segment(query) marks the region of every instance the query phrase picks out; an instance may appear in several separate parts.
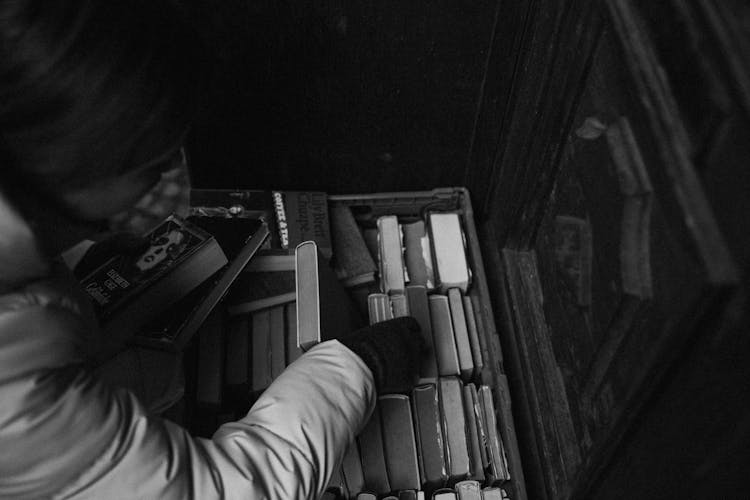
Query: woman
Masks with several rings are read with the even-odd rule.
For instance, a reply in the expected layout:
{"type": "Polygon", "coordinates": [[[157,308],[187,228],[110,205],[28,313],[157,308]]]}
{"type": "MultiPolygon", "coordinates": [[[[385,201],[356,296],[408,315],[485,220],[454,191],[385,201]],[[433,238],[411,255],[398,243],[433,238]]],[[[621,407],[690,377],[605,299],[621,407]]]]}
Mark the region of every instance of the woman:
{"type": "Polygon", "coordinates": [[[60,251],[103,227],[103,223],[128,209],[157,182],[181,144],[196,109],[204,70],[196,39],[170,1],[108,2],[86,1],[52,2],[9,0],[0,4],[0,498],[316,498],[320,495],[344,451],[371,414],[377,392],[411,382],[419,343],[418,327],[408,318],[318,345],[288,368],[242,420],[223,425],[211,440],[193,438],[181,427],[148,414],[132,393],[106,386],[93,375],[88,362],[96,353],[97,327],[75,282],[54,258],[60,251]]]}

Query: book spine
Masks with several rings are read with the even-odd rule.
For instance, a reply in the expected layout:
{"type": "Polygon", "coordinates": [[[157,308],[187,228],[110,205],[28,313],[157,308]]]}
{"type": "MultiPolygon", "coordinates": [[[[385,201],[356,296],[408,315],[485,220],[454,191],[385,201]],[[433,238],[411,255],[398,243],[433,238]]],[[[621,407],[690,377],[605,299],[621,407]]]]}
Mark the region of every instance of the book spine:
{"type": "Polygon", "coordinates": [[[448,462],[449,480],[451,484],[467,479],[470,474],[470,469],[463,402],[462,398],[463,394],[461,382],[455,377],[440,378],[439,384],[440,402],[448,452],[448,462]]]}
{"type": "Polygon", "coordinates": [[[433,337],[432,325],[430,317],[430,309],[426,287],[417,285],[415,286],[411,285],[407,287],[407,297],[410,313],[416,320],[420,327],[423,343],[425,347],[423,351],[420,366],[420,383],[424,383],[437,380],[438,372],[437,363],[433,337]]]}
{"type": "Polygon", "coordinates": [[[466,318],[463,303],[463,299],[460,290],[456,288],[453,288],[448,291],[448,298],[454,333],[461,377],[464,382],[470,382],[474,372],[474,366],[466,318]]]}
{"type": "Polygon", "coordinates": [[[380,282],[383,293],[389,294],[393,293],[398,294],[404,294],[405,282],[403,258],[402,243],[400,227],[396,216],[382,216],[377,219],[378,235],[380,282]]]}
{"type": "Polygon", "coordinates": [[[391,304],[389,298],[386,294],[379,293],[376,293],[368,295],[368,306],[369,322],[371,325],[377,323],[388,320],[393,318],[393,312],[391,308],[391,304]]]}
{"type": "Polygon", "coordinates": [[[399,394],[390,394],[379,397],[379,402],[383,429],[385,429],[384,438],[384,447],[387,471],[390,485],[393,490],[419,489],[420,485],[420,478],[410,402],[407,396],[399,394]]]}
{"type": "Polygon", "coordinates": [[[463,296],[463,302],[469,340],[474,367],[473,378],[479,378],[481,374],[484,365],[480,339],[479,329],[472,301],[469,296],[463,296]]]}
{"type": "Polygon", "coordinates": [[[433,336],[439,376],[451,376],[460,374],[460,368],[457,349],[452,325],[452,321],[447,297],[442,295],[433,295],[429,297],[430,316],[433,329],[433,336]]]}
{"type": "Polygon", "coordinates": [[[377,404],[375,410],[358,439],[360,448],[361,457],[365,488],[370,491],[379,492],[389,492],[391,489],[388,477],[383,446],[383,435],[382,431],[379,407],[377,404]]]}

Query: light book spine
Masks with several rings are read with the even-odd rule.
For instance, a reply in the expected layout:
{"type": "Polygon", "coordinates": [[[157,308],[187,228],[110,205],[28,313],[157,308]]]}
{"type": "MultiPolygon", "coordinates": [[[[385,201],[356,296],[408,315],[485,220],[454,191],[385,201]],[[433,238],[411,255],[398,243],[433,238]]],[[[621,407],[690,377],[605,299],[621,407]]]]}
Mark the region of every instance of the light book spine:
{"type": "Polygon", "coordinates": [[[474,366],[474,377],[480,377],[484,364],[480,340],[479,337],[479,327],[474,307],[471,299],[468,295],[463,297],[464,310],[468,332],[474,366]]]}
{"type": "Polygon", "coordinates": [[[377,219],[378,237],[380,280],[382,293],[391,294],[391,293],[404,294],[405,282],[401,232],[396,216],[382,216],[377,219]]]}
{"type": "Polygon", "coordinates": [[[448,291],[448,298],[453,327],[454,335],[459,363],[460,374],[464,382],[470,382],[474,372],[474,367],[472,354],[466,318],[463,303],[463,299],[460,290],[456,288],[453,288],[448,291]]]}
{"type": "Polygon", "coordinates": [[[406,295],[399,294],[397,295],[392,295],[390,298],[390,303],[394,319],[395,318],[409,316],[410,314],[408,303],[406,295]]]}
{"type": "Polygon", "coordinates": [[[388,295],[381,293],[374,293],[369,295],[368,296],[368,307],[369,321],[370,325],[388,320],[394,318],[393,313],[388,295]]]}
{"type": "Polygon", "coordinates": [[[499,485],[506,481],[510,480],[510,474],[508,469],[507,460],[501,438],[497,430],[497,424],[493,400],[491,390],[489,386],[483,385],[478,389],[478,399],[483,412],[484,419],[486,427],[487,441],[487,450],[489,462],[488,474],[487,478],[491,485],[499,485]]]}
{"type": "Polygon", "coordinates": [[[470,469],[464,412],[462,397],[463,392],[460,380],[455,377],[446,377],[439,380],[440,402],[448,452],[448,466],[449,480],[451,484],[467,479],[470,474],[470,469]]]}
{"type": "Polygon", "coordinates": [[[430,232],[435,258],[435,271],[437,284],[441,293],[445,293],[451,288],[458,288],[465,294],[468,290],[471,279],[470,269],[467,261],[464,234],[461,227],[460,216],[456,213],[430,213],[428,217],[430,232]]]}
{"type": "Polygon", "coordinates": [[[484,467],[486,463],[486,453],[483,461],[482,452],[484,447],[484,443],[480,441],[480,437],[478,429],[475,408],[476,391],[473,384],[469,384],[463,388],[464,394],[463,402],[464,404],[464,414],[467,425],[467,435],[469,451],[471,475],[472,479],[483,482],[485,478],[484,471],[484,467]]]}
{"type": "Polygon", "coordinates": [[[285,315],[284,306],[277,306],[269,310],[270,317],[269,322],[270,352],[271,357],[270,368],[270,376],[273,381],[279,376],[286,366],[285,345],[285,315]]]}
{"type": "Polygon", "coordinates": [[[430,314],[438,372],[440,376],[451,376],[460,374],[460,368],[457,349],[453,329],[449,306],[447,297],[443,295],[431,295],[429,299],[430,314]]]}
{"type": "Polygon", "coordinates": [[[466,480],[456,483],[455,488],[458,500],[482,500],[481,484],[475,480],[466,480]]]}

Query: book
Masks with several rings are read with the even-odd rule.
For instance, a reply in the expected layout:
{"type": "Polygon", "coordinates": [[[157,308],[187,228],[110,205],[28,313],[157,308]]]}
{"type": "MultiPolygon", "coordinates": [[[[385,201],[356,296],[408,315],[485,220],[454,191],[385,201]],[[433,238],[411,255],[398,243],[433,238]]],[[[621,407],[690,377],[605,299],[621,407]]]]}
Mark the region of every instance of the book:
{"type": "Polygon", "coordinates": [[[412,392],[412,400],[415,435],[417,445],[421,483],[422,488],[429,494],[436,489],[444,486],[448,480],[445,450],[442,428],[443,424],[439,404],[438,390],[435,384],[426,384],[414,388],[412,392]]]}
{"type": "Polygon", "coordinates": [[[123,344],[167,309],[186,295],[226,264],[227,259],[215,238],[198,227],[175,216],[170,216],[161,224],[145,235],[151,246],[139,255],[112,255],[80,280],[81,286],[88,295],[101,324],[108,353],[113,353],[122,348],[123,344]]]}
{"type": "Polygon", "coordinates": [[[342,472],[348,489],[351,496],[364,490],[364,478],[360,456],[359,447],[356,440],[351,443],[344,456],[342,464],[342,472]]]}
{"type": "Polygon", "coordinates": [[[368,295],[368,304],[369,324],[374,324],[379,322],[386,321],[393,318],[393,313],[388,295],[381,293],[375,293],[368,295]]]}
{"type": "Polygon", "coordinates": [[[245,242],[240,250],[225,267],[164,314],[161,319],[140,332],[134,339],[139,343],[171,350],[182,350],[190,340],[193,335],[215,307],[223,298],[234,281],[243,269],[256,253],[269,234],[267,225],[259,220],[255,220],[253,232],[241,235],[245,238],[245,242]]]}
{"type": "Polygon", "coordinates": [[[489,386],[483,385],[478,388],[478,400],[484,419],[485,424],[487,455],[488,457],[487,480],[490,485],[500,485],[506,481],[510,480],[510,474],[503,444],[497,429],[497,424],[493,399],[491,390],[489,386]]]}
{"type": "Polygon", "coordinates": [[[347,287],[352,287],[374,282],[377,268],[351,210],[346,204],[334,203],[329,207],[333,254],[334,269],[339,280],[347,287]]]}
{"type": "Polygon", "coordinates": [[[406,223],[402,224],[404,244],[404,259],[410,285],[420,285],[424,286],[429,290],[434,290],[435,284],[430,239],[425,227],[424,221],[421,220],[410,223],[406,223]]]}
{"type": "Polygon", "coordinates": [[[396,216],[382,216],[377,219],[378,237],[378,260],[381,291],[387,294],[395,293],[399,294],[403,294],[405,289],[405,282],[403,258],[401,229],[396,216]]]}
{"type": "Polygon", "coordinates": [[[269,309],[269,313],[270,361],[270,374],[271,380],[274,380],[282,373],[286,366],[286,342],[285,313],[284,306],[277,306],[269,309]]]}
{"type": "Polygon", "coordinates": [[[382,493],[391,491],[385,460],[385,455],[383,447],[383,434],[382,430],[379,405],[376,405],[375,409],[370,419],[361,433],[358,438],[364,481],[365,490],[382,493]]]}
{"type": "Polygon", "coordinates": [[[464,310],[472,356],[474,368],[473,377],[480,377],[483,367],[483,358],[480,339],[479,325],[471,297],[464,295],[463,300],[464,310]]]}
{"type": "Polygon", "coordinates": [[[196,389],[196,400],[198,404],[215,407],[221,406],[222,402],[224,347],[224,326],[223,315],[221,311],[217,310],[211,313],[204,324],[200,327],[199,338],[198,361],[196,389]]]}
{"type": "Polygon", "coordinates": [[[409,397],[401,394],[388,394],[379,397],[380,412],[384,433],[383,437],[386,465],[390,485],[393,490],[419,489],[420,485],[420,478],[413,424],[412,415],[409,397]]]}
{"type": "Polygon", "coordinates": [[[390,296],[390,304],[394,319],[395,318],[409,316],[410,314],[408,303],[406,295],[400,294],[390,296]]]}
{"type": "Polygon", "coordinates": [[[270,226],[271,237],[263,252],[292,254],[296,246],[301,242],[311,240],[316,242],[327,259],[331,258],[332,250],[327,197],[326,193],[310,191],[270,191],[248,190],[195,189],[191,190],[191,205],[190,214],[195,217],[231,220],[250,218],[254,219],[261,218],[270,226]]]}
{"type": "Polygon", "coordinates": [[[357,495],[356,500],[377,500],[377,496],[374,494],[367,492],[362,492],[358,494],[357,495]]]}
{"type": "Polygon", "coordinates": [[[446,293],[451,288],[459,288],[463,293],[467,293],[471,280],[471,274],[466,254],[465,240],[461,225],[459,213],[443,212],[433,212],[428,215],[429,232],[433,249],[435,270],[435,277],[440,293],[446,293]]]}
{"type": "Polygon", "coordinates": [[[464,404],[464,412],[467,425],[467,437],[469,448],[471,478],[484,483],[485,477],[484,471],[488,464],[488,460],[486,450],[486,433],[484,429],[483,419],[479,423],[478,416],[480,410],[476,388],[473,384],[468,384],[463,388],[464,394],[463,402],[464,404]]]}
{"type": "Polygon", "coordinates": [[[254,392],[258,392],[262,391],[268,387],[272,381],[271,368],[271,313],[269,309],[263,309],[252,314],[252,376],[251,387],[254,392]]]}
{"type": "Polygon", "coordinates": [[[482,489],[482,500],[508,500],[510,498],[505,490],[501,488],[497,487],[486,487],[482,489]]]}
{"type": "Polygon", "coordinates": [[[403,491],[399,491],[398,500],[418,500],[419,496],[418,492],[415,490],[401,490],[403,491]]]}
{"type": "Polygon", "coordinates": [[[323,256],[319,252],[315,241],[306,241],[296,247],[296,292],[298,345],[305,351],[320,342],[345,335],[364,324],[355,306],[323,256]]]}
{"type": "Polygon", "coordinates": [[[445,489],[435,492],[432,498],[434,500],[456,500],[457,498],[456,493],[452,490],[445,489]]]}
{"type": "Polygon", "coordinates": [[[461,381],[456,377],[441,377],[438,386],[440,398],[441,415],[443,419],[448,460],[448,472],[450,484],[467,479],[471,473],[470,469],[463,402],[463,393],[461,381]]]}
{"type": "Polygon", "coordinates": [[[248,315],[229,318],[229,323],[226,334],[226,354],[225,381],[227,385],[244,385],[249,383],[250,351],[250,319],[248,315]]]}
{"type": "Polygon", "coordinates": [[[294,270],[289,271],[278,271],[242,272],[229,291],[226,298],[227,310],[230,315],[238,315],[245,314],[262,309],[281,305],[294,300],[296,289],[296,279],[294,270]]]}
{"type": "Polygon", "coordinates": [[[302,355],[303,350],[299,347],[297,337],[297,311],[296,302],[286,304],[284,307],[286,319],[286,332],[285,330],[287,344],[286,355],[286,359],[287,367],[302,355]]]}
{"type": "Polygon", "coordinates": [[[436,361],[430,312],[428,297],[426,287],[419,285],[410,285],[406,287],[406,293],[410,315],[415,318],[420,327],[420,331],[424,342],[420,365],[420,382],[427,382],[435,380],[438,376],[437,361],[436,361]]]}
{"type": "Polygon", "coordinates": [[[456,483],[455,488],[458,500],[482,500],[481,484],[477,481],[473,480],[464,480],[456,483]]]}
{"type": "Polygon", "coordinates": [[[440,376],[451,376],[460,374],[460,368],[457,349],[453,329],[449,305],[447,296],[441,295],[433,295],[429,297],[430,318],[432,327],[435,352],[437,364],[438,372],[440,376]]]}
{"type": "Polygon", "coordinates": [[[455,341],[459,364],[460,374],[464,382],[469,382],[473,376],[474,370],[473,358],[464,308],[463,296],[458,288],[452,288],[448,290],[448,299],[455,341]]]}

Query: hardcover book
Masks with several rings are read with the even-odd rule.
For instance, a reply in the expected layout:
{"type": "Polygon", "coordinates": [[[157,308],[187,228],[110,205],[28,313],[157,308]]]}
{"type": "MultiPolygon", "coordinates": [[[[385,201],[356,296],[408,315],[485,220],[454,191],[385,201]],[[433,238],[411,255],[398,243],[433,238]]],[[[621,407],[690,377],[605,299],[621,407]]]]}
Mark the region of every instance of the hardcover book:
{"type": "Polygon", "coordinates": [[[473,376],[474,370],[474,366],[467,322],[464,309],[463,299],[460,290],[456,288],[452,288],[448,290],[448,299],[453,328],[454,335],[459,363],[460,375],[464,382],[469,382],[473,376]]]}
{"type": "Polygon", "coordinates": [[[171,216],[145,236],[150,242],[149,248],[138,256],[114,255],[81,280],[82,287],[90,296],[96,313],[101,322],[106,341],[111,350],[117,350],[125,341],[162,314],[169,307],[184,297],[226,264],[227,259],[215,238],[198,227],[175,216],[171,216]]]}
{"type": "Polygon", "coordinates": [[[381,426],[381,422],[379,405],[376,405],[375,409],[370,419],[362,432],[358,437],[365,488],[369,491],[383,493],[391,491],[387,470],[383,445],[383,431],[381,426]]]}
{"type": "Polygon", "coordinates": [[[424,221],[420,220],[415,222],[402,224],[404,243],[404,256],[405,264],[409,278],[409,284],[425,286],[429,290],[434,289],[435,283],[432,258],[432,253],[429,236],[426,231],[424,221]]]}
{"type": "Polygon", "coordinates": [[[435,490],[444,486],[448,480],[445,450],[443,435],[443,426],[442,415],[440,411],[438,392],[435,384],[427,384],[415,388],[412,392],[412,398],[414,425],[415,429],[420,470],[421,486],[428,494],[435,490]]]}
{"type": "Polygon", "coordinates": [[[379,401],[383,430],[384,428],[384,445],[386,464],[390,485],[393,490],[419,489],[420,485],[420,478],[411,409],[409,397],[401,394],[388,394],[379,397],[379,401]]]}
{"type": "Polygon", "coordinates": [[[460,374],[460,368],[457,348],[453,330],[452,322],[448,300],[447,296],[441,295],[431,295],[429,299],[430,316],[433,329],[433,336],[438,372],[440,376],[451,376],[460,374]]]}
{"type": "Polygon", "coordinates": [[[433,212],[428,215],[428,222],[435,261],[435,275],[438,287],[441,293],[445,293],[451,288],[459,288],[463,293],[467,293],[471,280],[471,272],[467,261],[465,240],[459,214],[450,212],[438,213],[433,212]]]}
{"type": "Polygon", "coordinates": [[[305,351],[320,342],[348,334],[364,324],[362,319],[343,286],[337,279],[327,261],[320,253],[315,241],[306,241],[296,247],[296,292],[298,345],[305,351]]]}
{"type": "Polygon", "coordinates": [[[403,294],[405,287],[405,279],[402,244],[401,229],[396,216],[382,216],[377,219],[379,259],[378,259],[380,282],[382,292],[388,294],[392,293],[403,294]]]}
{"type": "Polygon", "coordinates": [[[448,459],[448,472],[450,484],[470,478],[470,469],[463,401],[463,392],[460,380],[456,377],[446,377],[439,380],[440,407],[445,427],[446,443],[448,459]]]}

